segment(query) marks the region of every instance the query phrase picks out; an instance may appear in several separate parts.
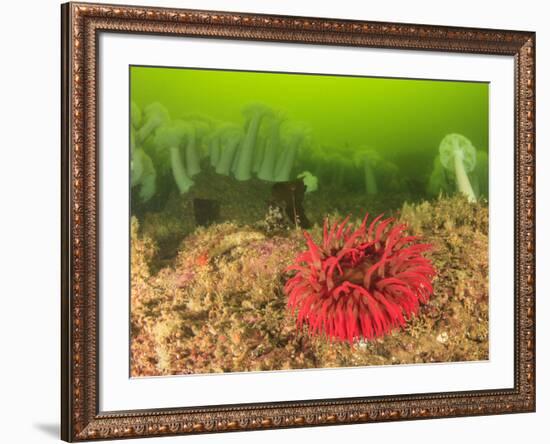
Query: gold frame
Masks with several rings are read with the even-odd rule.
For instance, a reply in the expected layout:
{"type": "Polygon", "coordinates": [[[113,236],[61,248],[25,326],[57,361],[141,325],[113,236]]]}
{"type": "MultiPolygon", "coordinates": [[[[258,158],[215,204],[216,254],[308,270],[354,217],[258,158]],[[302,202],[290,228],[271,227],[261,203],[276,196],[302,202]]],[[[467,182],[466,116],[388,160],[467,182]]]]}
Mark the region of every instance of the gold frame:
{"type": "Polygon", "coordinates": [[[155,436],[322,425],[526,412],[535,411],[535,33],[527,32],[372,22],[191,10],[180,10],[144,7],[70,3],[62,5],[62,318],[62,439],[69,441],[155,436]],[[514,388],[488,391],[456,392],[340,399],[114,412],[101,412],[98,408],[98,299],[97,234],[98,224],[97,101],[98,35],[103,32],[115,32],[334,45],[508,55],[515,58],[515,193],[513,197],[515,204],[515,355],[514,388]]]}

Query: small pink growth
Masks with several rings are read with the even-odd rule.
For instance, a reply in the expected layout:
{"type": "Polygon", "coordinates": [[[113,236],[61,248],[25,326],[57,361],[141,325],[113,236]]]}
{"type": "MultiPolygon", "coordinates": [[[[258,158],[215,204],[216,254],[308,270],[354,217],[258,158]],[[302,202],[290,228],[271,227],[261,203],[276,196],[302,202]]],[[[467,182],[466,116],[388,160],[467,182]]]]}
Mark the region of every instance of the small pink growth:
{"type": "Polygon", "coordinates": [[[205,266],[208,264],[209,258],[207,253],[205,252],[197,257],[195,260],[196,265],[199,266],[205,266]]]}

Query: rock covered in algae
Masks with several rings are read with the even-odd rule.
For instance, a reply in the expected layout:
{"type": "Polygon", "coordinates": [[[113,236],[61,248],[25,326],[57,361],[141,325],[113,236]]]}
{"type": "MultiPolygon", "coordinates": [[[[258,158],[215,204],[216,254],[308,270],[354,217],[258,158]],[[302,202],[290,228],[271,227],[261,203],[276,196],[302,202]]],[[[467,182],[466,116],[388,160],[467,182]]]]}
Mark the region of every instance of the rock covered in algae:
{"type": "Polygon", "coordinates": [[[159,295],[151,290],[151,266],[157,253],[157,246],[151,238],[141,234],[138,220],[132,216],[131,223],[131,318],[131,347],[133,355],[143,356],[143,359],[132,362],[132,372],[138,374],[152,374],[156,371],[155,363],[150,361],[150,350],[156,346],[150,334],[150,329],[155,325],[160,313],[155,309],[158,305],[159,295]]]}
{"type": "MultiPolygon", "coordinates": [[[[261,229],[261,224],[240,226],[226,223],[197,228],[183,240],[173,263],[152,275],[149,264],[155,257],[155,244],[136,229],[131,261],[139,268],[132,270],[132,353],[131,372],[133,376],[332,367],[479,360],[488,359],[488,211],[486,203],[470,204],[462,196],[414,204],[405,204],[397,217],[409,224],[411,233],[420,235],[435,246],[430,256],[439,272],[434,284],[434,295],[405,329],[376,340],[356,343],[330,342],[321,337],[311,337],[296,328],[295,319],[286,307],[287,302],[282,290],[288,275],[285,269],[305,247],[301,231],[293,229],[271,232],[261,229]]],[[[314,239],[322,239],[322,227],[316,225],[309,231],[314,239]]]]}

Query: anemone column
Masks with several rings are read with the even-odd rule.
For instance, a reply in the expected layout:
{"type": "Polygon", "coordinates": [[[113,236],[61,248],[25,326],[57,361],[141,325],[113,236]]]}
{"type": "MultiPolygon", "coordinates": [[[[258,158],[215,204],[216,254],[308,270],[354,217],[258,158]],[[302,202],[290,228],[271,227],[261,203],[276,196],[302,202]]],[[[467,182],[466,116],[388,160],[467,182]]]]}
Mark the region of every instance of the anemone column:
{"type": "Polygon", "coordinates": [[[290,181],[290,175],[297,154],[300,147],[309,136],[309,131],[306,125],[294,122],[291,126],[287,128],[286,132],[287,146],[277,161],[274,180],[278,182],[290,181]]]}
{"type": "Polygon", "coordinates": [[[269,108],[262,104],[253,104],[243,108],[243,114],[248,117],[248,123],[245,136],[240,148],[234,170],[234,175],[237,180],[242,181],[249,180],[251,177],[254,154],[255,149],[257,149],[257,142],[259,129],[263,118],[270,112],[269,108]]]}
{"type": "Polygon", "coordinates": [[[281,116],[275,116],[270,123],[268,138],[267,137],[263,159],[258,174],[258,178],[267,181],[275,181],[275,170],[277,155],[280,145],[280,129],[283,119],[281,116]]]}
{"type": "Polygon", "coordinates": [[[469,202],[476,202],[476,197],[467,174],[474,169],[476,164],[476,151],[469,139],[459,134],[449,134],[443,138],[439,146],[440,160],[444,168],[453,174],[455,178],[458,191],[467,197],[469,202]]]}
{"type": "Polygon", "coordinates": [[[378,184],[375,171],[381,162],[379,154],[375,151],[366,147],[360,147],[357,154],[355,156],[355,161],[363,170],[365,189],[367,194],[374,195],[378,193],[378,184]]]}
{"type": "Polygon", "coordinates": [[[194,182],[191,178],[186,168],[181,155],[181,150],[188,144],[190,140],[194,139],[194,129],[184,122],[180,121],[176,121],[159,128],[155,136],[155,143],[158,149],[167,150],[170,156],[170,162],[173,175],[176,183],[181,194],[185,193],[193,186],[194,182]]]}
{"type": "Polygon", "coordinates": [[[219,134],[220,152],[219,160],[215,169],[216,173],[224,175],[229,175],[236,156],[237,150],[243,139],[244,135],[242,130],[236,126],[228,125],[221,129],[219,134]]]}
{"type": "Polygon", "coordinates": [[[137,130],[136,137],[139,144],[143,143],[147,137],[153,133],[158,128],[170,120],[169,114],[165,107],[159,103],[155,102],[148,105],[144,108],[142,117],[140,119],[142,122],[142,126],[137,130]]]}

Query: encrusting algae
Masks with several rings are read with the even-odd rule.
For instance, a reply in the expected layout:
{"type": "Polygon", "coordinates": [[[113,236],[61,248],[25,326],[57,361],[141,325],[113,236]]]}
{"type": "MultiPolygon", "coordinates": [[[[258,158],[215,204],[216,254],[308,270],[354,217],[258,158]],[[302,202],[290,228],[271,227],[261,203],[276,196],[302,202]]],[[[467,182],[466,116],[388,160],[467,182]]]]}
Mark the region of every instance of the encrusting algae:
{"type": "MultiPolygon", "coordinates": [[[[287,269],[304,249],[303,229],[294,226],[273,230],[265,223],[239,225],[227,222],[196,227],[181,240],[176,257],[168,260],[159,257],[157,243],[168,235],[159,228],[140,227],[137,218],[132,218],[131,376],[146,376],[222,372],[232,372],[460,361],[488,360],[488,209],[486,201],[472,203],[463,195],[404,205],[393,213],[393,217],[409,226],[408,233],[429,240],[432,250],[425,253],[438,272],[433,281],[433,294],[401,330],[393,330],[387,335],[366,341],[329,341],[322,335],[310,335],[306,328],[297,328],[295,313],[287,308],[288,299],[284,292],[285,282],[293,275],[287,269]]],[[[316,224],[308,231],[314,242],[323,240],[323,227],[316,224]]],[[[166,230],[179,230],[178,224],[168,223],[166,230]]],[[[337,213],[329,216],[342,221],[342,215],[337,213]]],[[[353,224],[358,227],[362,220],[353,220],[353,224]]]]}

